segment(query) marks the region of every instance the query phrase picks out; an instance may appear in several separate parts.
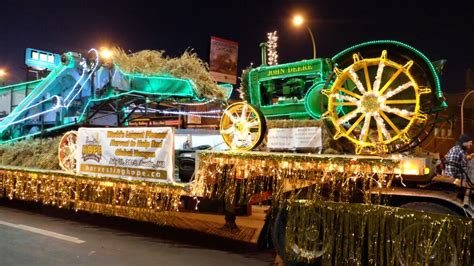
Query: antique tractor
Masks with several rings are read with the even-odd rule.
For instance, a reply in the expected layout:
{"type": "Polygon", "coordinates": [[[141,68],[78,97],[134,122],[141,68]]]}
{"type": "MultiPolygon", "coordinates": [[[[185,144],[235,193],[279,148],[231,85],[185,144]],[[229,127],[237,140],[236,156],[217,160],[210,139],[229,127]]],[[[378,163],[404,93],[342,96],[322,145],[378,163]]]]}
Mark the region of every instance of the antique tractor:
{"type": "Polygon", "coordinates": [[[431,63],[425,55],[412,47],[397,41],[383,40],[363,43],[349,48],[330,58],[320,58],[272,66],[263,65],[251,70],[248,75],[248,102],[239,102],[228,106],[221,120],[220,129],[225,142],[233,150],[252,150],[260,144],[266,135],[266,119],[323,119],[328,121],[328,128],[334,139],[345,138],[353,144],[352,151],[357,154],[382,154],[398,152],[413,148],[421,143],[429,134],[433,128],[436,114],[446,107],[438,78],[442,63],[431,63]]]}

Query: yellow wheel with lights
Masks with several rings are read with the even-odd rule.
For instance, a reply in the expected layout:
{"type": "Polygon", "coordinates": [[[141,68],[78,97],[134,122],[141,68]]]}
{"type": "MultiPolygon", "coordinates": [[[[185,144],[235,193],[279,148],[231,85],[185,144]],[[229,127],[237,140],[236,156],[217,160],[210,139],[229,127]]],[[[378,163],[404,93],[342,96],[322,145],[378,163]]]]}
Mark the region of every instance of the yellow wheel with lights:
{"type": "Polygon", "coordinates": [[[58,150],[58,154],[59,164],[62,169],[67,172],[76,173],[76,160],[75,156],[77,148],[77,131],[70,131],[65,133],[61,139],[59,143],[58,150]]]}
{"type": "Polygon", "coordinates": [[[245,102],[239,102],[231,105],[226,108],[220,122],[220,131],[225,143],[229,146],[231,150],[244,151],[248,151],[253,149],[259,145],[263,141],[266,130],[265,120],[262,113],[255,107],[245,102]]]}
{"type": "Polygon", "coordinates": [[[357,154],[365,153],[372,154],[388,153],[410,142],[413,136],[410,130],[413,126],[427,121],[428,115],[422,112],[420,106],[422,94],[431,94],[430,88],[419,85],[410,70],[414,62],[410,60],[403,62],[396,62],[389,59],[385,49],[378,58],[360,59],[358,54],[353,54],[353,63],[342,70],[335,68],[336,79],[331,87],[323,92],[328,98],[328,111],[322,116],[330,120],[335,129],[334,139],[345,138],[353,143],[357,154]]]}

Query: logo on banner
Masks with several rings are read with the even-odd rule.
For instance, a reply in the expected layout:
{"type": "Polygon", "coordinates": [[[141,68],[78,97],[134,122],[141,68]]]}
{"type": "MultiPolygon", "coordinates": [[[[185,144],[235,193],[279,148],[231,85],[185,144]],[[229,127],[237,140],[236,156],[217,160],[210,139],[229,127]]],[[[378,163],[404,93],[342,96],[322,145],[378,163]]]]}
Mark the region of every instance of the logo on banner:
{"type": "Polygon", "coordinates": [[[102,147],[100,144],[98,133],[93,136],[87,136],[86,138],[85,145],[82,146],[82,159],[83,161],[92,160],[97,162],[101,162],[100,161],[102,157],[102,147]]]}
{"type": "Polygon", "coordinates": [[[78,132],[77,145],[78,145],[77,160],[78,164],[76,166],[78,173],[92,175],[101,177],[126,178],[129,180],[146,180],[154,182],[164,182],[173,181],[174,173],[173,147],[174,133],[174,128],[134,127],[132,128],[80,128],[78,132]]]}

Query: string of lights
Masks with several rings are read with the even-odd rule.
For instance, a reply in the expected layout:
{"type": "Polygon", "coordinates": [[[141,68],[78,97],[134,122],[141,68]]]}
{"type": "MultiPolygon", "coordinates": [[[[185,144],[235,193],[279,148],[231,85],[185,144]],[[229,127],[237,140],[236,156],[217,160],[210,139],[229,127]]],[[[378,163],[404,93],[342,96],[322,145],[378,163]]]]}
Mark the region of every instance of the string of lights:
{"type": "Polygon", "coordinates": [[[131,104],[129,108],[127,108],[125,112],[128,113],[132,111],[131,109],[135,109],[140,111],[143,112],[154,113],[158,113],[168,115],[175,115],[192,116],[210,118],[217,118],[217,119],[221,117],[220,115],[207,115],[210,114],[221,114],[224,112],[221,110],[217,109],[205,111],[177,111],[161,110],[148,107],[144,107],[144,106],[140,104],[140,105],[131,104]]]}
{"type": "Polygon", "coordinates": [[[272,66],[273,65],[277,65],[278,63],[277,43],[278,40],[277,31],[275,31],[267,33],[267,49],[268,65],[272,66]]]}

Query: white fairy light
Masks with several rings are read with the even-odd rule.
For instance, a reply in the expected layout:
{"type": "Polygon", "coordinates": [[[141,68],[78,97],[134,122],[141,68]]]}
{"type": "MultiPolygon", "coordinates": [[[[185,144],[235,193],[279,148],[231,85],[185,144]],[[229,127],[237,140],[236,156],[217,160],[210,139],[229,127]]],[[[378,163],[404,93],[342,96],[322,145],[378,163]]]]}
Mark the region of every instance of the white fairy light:
{"type": "Polygon", "coordinates": [[[336,98],[338,100],[344,100],[346,101],[355,103],[359,101],[354,97],[346,95],[336,94],[331,94],[330,97],[336,98]]]}
{"type": "Polygon", "coordinates": [[[406,110],[397,108],[393,108],[385,105],[383,105],[379,108],[382,110],[386,112],[402,116],[408,117],[414,115],[414,112],[413,112],[406,110]]]}
{"type": "Polygon", "coordinates": [[[267,55],[268,65],[272,66],[273,65],[277,65],[278,63],[277,43],[278,40],[277,31],[273,31],[275,32],[271,32],[267,33],[267,55]]]}
{"type": "Polygon", "coordinates": [[[217,114],[221,114],[222,110],[217,109],[213,110],[203,111],[175,111],[161,110],[143,106],[142,104],[136,105],[132,103],[125,111],[125,113],[130,113],[134,109],[141,111],[139,112],[143,112],[146,110],[147,113],[157,113],[169,115],[176,115],[193,116],[197,117],[214,118],[220,118],[221,116],[217,114]]]}
{"type": "Polygon", "coordinates": [[[372,115],[371,113],[367,113],[365,116],[363,127],[360,135],[359,140],[364,140],[364,139],[368,132],[372,115]]]}
{"type": "Polygon", "coordinates": [[[387,129],[384,121],[383,118],[381,118],[378,112],[375,112],[373,115],[374,118],[378,126],[382,132],[383,136],[387,139],[391,139],[391,135],[387,129]]]}
{"type": "Polygon", "coordinates": [[[373,90],[377,92],[379,90],[382,77],[383,71],[385,65],[382,60],[381,62],[380,60],[378,67],[375,80],[373,86],[373,90]]]}
{"type": "Polygon", "coordinates": [[[366,91],[358,76],[355,72],[352,66],[351,66],[349,70],[349,72],[353,80],[361,94],[365,94],[366,92],[366,91]]]}
{"type": "Polygon", "coordinates": [[[340,125],[345,123],[356,117],[361,111],[360,112],[360,108],[357,108],[356,110],[352,112],[337,120],[337,123],[340,125]]]}
{"type": "Polygon", "coordinates": [[[388,99],[397,94],[407,89],[413,85],[414,84],[410,81],[399,86],[394,90],[387,92],[383,98],[384,100],[387,99],[388,99]]]}

